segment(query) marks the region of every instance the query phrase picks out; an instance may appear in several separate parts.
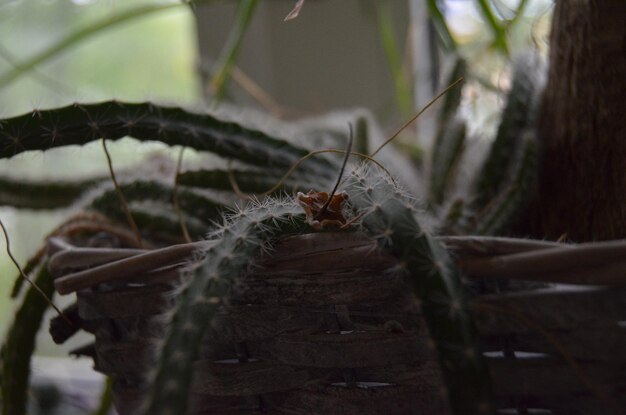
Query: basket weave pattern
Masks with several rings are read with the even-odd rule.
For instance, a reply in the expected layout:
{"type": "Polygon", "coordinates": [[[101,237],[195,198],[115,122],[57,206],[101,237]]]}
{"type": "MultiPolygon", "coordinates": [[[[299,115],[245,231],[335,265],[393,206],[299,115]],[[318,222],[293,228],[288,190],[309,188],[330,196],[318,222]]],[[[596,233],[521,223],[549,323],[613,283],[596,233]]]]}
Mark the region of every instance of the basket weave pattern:
{"type": "MultiPolygon", "coordinates": [[[[190,413],[246,413],[260,410],[278,414],[442,414],[447,412],[436,356],[414,298],[403,279],[391,272],[396,260],[378,250],[375,243],[362,235],[343,232],[302,235],[282,238],[270,253],[259,256],[233,289],[228,303],[213,321],[195,365],[194,380],[190,398],[190,413]]],[[[544,409],[554,414],[611,414],[626,408],[626,289],[625,285],[599,286],[541,283],[507,279],[505,284],[475,277],[470,286],[484,288],[470,299],[494,385],[497,409],[544,409]]],[[[173,305],[165,294],[172,288],[157,270],[146,277],[139,276],[110,284],[100,284],[77,291],[78,306],[76,311],[83,329],[95,334],[95,348],[78,351],[93,356],[96,370],[113,377],[115,405],[121,415],[134,414],[145,393],[142,375],[153,363],[150,353],[154,339],[163,336],[164,328],[152,318],[173,305]]],[[[460,261],[486,258],[486,253],[476,247],[445,241],[460,261]]],[[[513,250],[547,248],[524,242],[513,250]]],[[[509,246],[495,249],[498,255],[510,255],[509,246]]],[[[58,335],[59,342],[70,335],[58,335]]]]}
{"type": "MultiPolygon", "coordinates": [[[[301,414],[379,414],[384,412],[398,414],[445,413],[437,362],[416,303],[402,278],[386,271],[394,265],[394,259],[378,250],[374,242],[360,235],[322,233],[283,238],[270,254],[261,256],[233,288],[228,304],[213,321],[195,365],[189,413],[243,413],[264,410],[270,413],[301,414]]],[[[154,363],[151,359],[152,342],[162,336],[164,328],[153,318],[173,305],[164,294],[172,287],[163,283],[144,285],[118,283],[97,286],[77,292],[79,315],[84,329],[95,334],[95,369],[113,378],[115,406],[121,415],[134,414],[145,393],[142,379],[144,371],[154,363]]]]}

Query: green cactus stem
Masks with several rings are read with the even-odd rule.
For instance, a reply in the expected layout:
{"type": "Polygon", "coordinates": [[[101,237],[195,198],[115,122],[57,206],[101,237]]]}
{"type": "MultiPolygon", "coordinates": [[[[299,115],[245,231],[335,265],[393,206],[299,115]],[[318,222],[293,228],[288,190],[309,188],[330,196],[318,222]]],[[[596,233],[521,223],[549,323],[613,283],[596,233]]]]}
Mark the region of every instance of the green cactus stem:
{"type": "MultiPolygon", "coordinates": [[[[141,234],[150,238],[170,243],[182,243],[180,239],[185,237],[181,224],[176,212],[165,209],[161,206],[147,204],[139,207],[130,206],[130,213],[141,234]]],[[[209,225],[194,217],[182,215],[190,237],[195,240],[203,238],[209,225]]],[[[108,211],[101,210],[101,212],[121,223],[126,223],[127,217],[124,212],[118,207],[108,211]]]]}
{"type": "MultiPolygon", "coordinates": [[[[44,256],[44,249],[40,248],[26,263],[23,267],[23,271],[24,275],[31,277],[33,272],[38,269],[43,260],[44,256]]],[[[20,294],[25,281],[20,272],[17,276],[15,279],[15,282],[12,289],[11,294],[12,299],[16,298],[20,294]]]]}
{"type": "MultiPolygon", "coordinates": [[[[2,398],[2,415],[21,415],[26,414],[27,396],[30,374],[30,359],[35,347],[36,336],[42,323],[44,314],[49,305],[46,299],[36,289],[31,286],[26,293],[21,305],[16,314],[7,335],[0,354],[2,365],[2,380],[1,384],[2,398]]],[[[50,299],[54,293],[53,280],[47,270],[46,264],[41,265],[34,282],[45,294],[50,299]]]]}
{"type": "Polygon", "coordinates": [[[169,330],[162,345],[157,348],[158,367],[155,373],[148,375],[151,385],[150,394],[142,412],[149,415],[186,414],[188,393],[192,377],[192,363],[197,356],[202,338],[207,329],[212,318],[223,303],[228,291],[250,260],[273,236],[305,230],[302,210],[292,199],[280,200],[269,199],[263,202],[255,202],[249,208],[241,209],[226,218],[224,224],[220,226],[210,235],[209,240],[216,241],[197,254],[203,257],[202,264],[186,275],[187,283],[180,287],[176,306],[167,319],[169,323],[169,330]]]}
{"type": "Polygon", "coordinates": [[[452,410],[455,415],[493,414],[490,378],[478,344],[477,332],[468,308],[456,269],[443,246],[424,230],[416,220],[416,210],[410,198],[384,175],[379,171],[367,166],[354,172],[348,179],[346,187],[352,205],[362,217],[362,224],[368,233],[377,239],[381,247],[389,251],[400,260],[399,268],[407,273],[408,279],[421,303],[423,313],[432,339],[435,343],[452,410]]]}
{"type": "MultiPolygon", "coordinates": [[[[120,189],[129,203],[144,203],[153,202],[153,204],[161,206],[172,206],[173,188],[170,186],[161,182],[153,181],[138,181],[120,185],[120,189]]],[[[208,223],[218,217],[224,206],[224,204],[211,198],[208,196],[181,186],[178,190],[179,203],[181,208],[185,213],[198,218],[208,223]]],[[[110,189],[107,185],[107,190],[103,192],[94,198],[90,205],[94,208],[104,213],[117,211],[116,209],[121,211],[119,204],[119,198],[114,189],[110,189]]]]}
{"type": "MultiPolygon", "coordinates": [[[[261,131],[249,129],[235,122],[223,121],[207,114],[195,114],[176,107],[167,107],[146,103],[132,104],[114,101],[95,104],[76,104],[57,109],[36,111],[12,118],[0,120],[0,158],[9,158],[25,151],[46,150],[59,146],[80,145],[102,138],[114,140],[129,136],[142,141],[159,141],[171,146],[180,145],[202,151],[209,151],[224,157],[263,167],[288,168],[308,153],[306,149],[292,145],[286,141],[271,137],[261,131]]],[[[332,176],[334,170],[331,162],[321,157],[305,161],[301,167],[302,171],[318,174],[324,177],[332,176]]]]}
{"type": "MultiPolygon", "coordinates": [[[[134,220],[142,231],[157,235],[166,236],[180,235],[182,230],[172,202],[173,190],[171,186],[155,181],[137,181],[121,185],[120,189],[129,203],[134,220]]],[[[179,205],[186,223],[194,237],[202,237],[210,226],[211,222],[217,220],[224,208],[224,204],[212,199],[205,195],[188,188],[178,187],[178,193],[179,205]]],[[[108,186],[106,190],[95,196],[87,207],[100,212],[107,216],[122,222],[126,222],[126,214],[120,205],[118,193],[108,186]]]]}
{"type": "MultiPolygon", "coordinates": [[[[448,124],[455,116],[461,103],[463,90],[461,86],[450,90],[445,96],[443,100],[443,104],[440,112],[437,118],[438,132],[439,130],[438,137],[448,124]]],[[[451,85],[460,78],[465,77],[467,73],[467,63],[463,58],[458,58],[446,82],[446,85],[451,85]]],[[[438,140],[436,139],[434,146],[436,150],[438,140]]]]}
{"type": "Polygon", "coordinates": [[[439,228],[439,232],[445,235],[451,235],[458,234],[460,228],[463,228],[464,211],[466,202],[464,199],[459,197],[455,199],[450,203],[442,217],[442,222],[439,228]]]}
{"type": "MultiPolygon", "coordinates": [[[[22,180],[9,177],[0,177],[0,206],[9,206],[24,209],[44,210],[64,208],[73,204],[91,190],[104,183],[110,181],[110,176],[101,176],[83,180],[70,180],[48,181],[22,180]]],[[[230,172],[226,170],[218,169],[206,170],[188,170],[180,174],[178,182],[181,186],[198,188],[210,190],[231,191],[232,187],[229,178],[229,173],[233,176],[241,191],[248,193],[262,193],[271,188],[282,179],[282,172],[276,171],[234,170],[230,172]]],[[[319,180],[316,181],[312,178],[308,180],[301,176],[293,177],[284,180],[280,190],[303,191],[319,185],[319,180]]]]}
{"type": "Polygon", "coordinates": [[[232,28],[219,56],[209,85],[214,90],[213,103],[216,104],[223,100],[227,91],[228,81],[235,65],[246,33],[253,18],[255,9],[258,4],[258,0],[241,0],[237,4],[234,21],[232,28]]]}
{"type": "MultiPolygon", "coordinates": [[[[437,118],[437,132],[431,154],[430,166],[429,207],[434,208],[442,204],[447,190],[462,154],[466,137],[466,127],[464,122],[455,118],[462,99],[463,87],[459,86],[450,90],[443,98],[443,104],[437,118]]],[[[449,85],[461,78],[466,76],[467,64],[464,59],[458,57],[446,83],[449,85]]]]}
{"type": "Polygon", "coordinates": [[[518,156],[518,160],[514,161],[513,176],[511,181],[503,191],[496,197],[492,201],[485,209],[476,216],[476,222],[472,229],[471,233],[482,235],[502,235],[506,233],[514,223],[515,219],[522,210],[537,176],[537,142],[535,134],[531,132],[527,132],[523,140],[523,151],[518,156]]]}
{"type": "Polygon", "coordinates": [[[459,120],[452,120],[442,132],[437,141],[438,145],[434,148],[432,157],[430,181],[429,204],[433,208],[441,205],[451,185],[464,149],[466,134],[466,126],[464,122],[459,120]]]}
{"type": "Polygon", "coordinates": [[[529,57],[522,57],[514,64],[512,84],[496,135],[488,156],[478,176],[474,186],[474,198],[472,205],[476,211],[480,211],[509,184],[511,179],[510,168],[519,154],[524,151],[523,146],[522,133],[534,128],[538,107],[539,93],[543,87],[542,66],[537,56],[533,55],[529,57]]]}
{"type": "Polygon", "coordinates": [[[96,178],[79,181],[43,181],[39,182],[31,181],[27,181],[6,177],[0,177],[0,205],[26,209],[55,209],[69,206],[71,204],[88,190],[104,180],[104,178],[96,178]]]}

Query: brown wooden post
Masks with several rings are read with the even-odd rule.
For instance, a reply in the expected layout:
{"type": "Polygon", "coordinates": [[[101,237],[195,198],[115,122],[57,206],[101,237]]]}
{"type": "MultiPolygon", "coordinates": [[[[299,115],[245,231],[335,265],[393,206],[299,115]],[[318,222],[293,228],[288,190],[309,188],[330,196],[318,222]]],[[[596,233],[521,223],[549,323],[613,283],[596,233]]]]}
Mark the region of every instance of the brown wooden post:
{"type": "Polygon", "coordinates": [[[557,0],[555,6],[550,44],[550,71],[539,127],[539,132],[543,147],[543,157],[540,175],[536,235],[557,238],[564,233],[573,241],[602,240],[626,237],[626,2],[622,0],[557,0]]]}

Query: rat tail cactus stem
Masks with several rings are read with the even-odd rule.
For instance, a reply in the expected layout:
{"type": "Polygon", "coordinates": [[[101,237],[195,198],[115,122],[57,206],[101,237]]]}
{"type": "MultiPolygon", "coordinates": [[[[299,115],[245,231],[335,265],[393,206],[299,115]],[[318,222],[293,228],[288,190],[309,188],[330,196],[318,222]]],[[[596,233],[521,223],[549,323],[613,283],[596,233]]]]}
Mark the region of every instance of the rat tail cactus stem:
{"type": "Polygon", "coordinates": [[[485,207],[507,187],[513,179],[510,167],[514,163],[519,154],[524,152],[527,141],[522,138],[528,131],[534,129],[539,106],[538,102],[544,81],[542,67],[539,56],[534,55],[520,57],[514,64],[512,85],[501,118],[500,124],[489,154],[477,178],[474,188],[474,199],[471,203],[477,212],[485,207]]]}
{"type": "Polygon", "coordinates": [[[50,299],[54,293],[53,279],[47,270],[45,262],[39,269],[33,282],[40,288],[41,292],[30,286],[15,316],[0,353],[0,358],[2,379],[1,383],[2,399],[2,415],[19,415],[27,413],[27,392],[30,374],[30,359],[35,347],[36,337],[49,304],[41,294],[42,291],[50,299]]]}
{"type": "Polygon", "coordinates": [[[156,415],[179,414],[186,413],[188,393],[192,378],[192,364],[198,353],[201,340],[217,310],[221,307],[230,287],[254,256],[272,236],[294,232],[304,229],[305,224],[301,208],[290,199],[280,200],[269,199],[262,202],[255,202],[249,208],[241,209],[226,218],[224,224],[219,226],[208,238],[216,243],[207,244],[205,249],[198,253],[202,258],[202,263],[196,269],[189,271],[184,284],[180,288],[177,295],[177,305],[166,319],[169,329],[164,341],[157,349],[158,369],[147,379],[151,384],[150,394],[144,408],[144,414],[156,415]]]}
{"type": "Polygon", "coordinates": [[[443,246],[424,230],[416,219],[416,210],[410,198],[383,174],[368,166],[357,170],[349,177],[345,189],[350,196],[351,205],[363,216],[362,223],[367,232],[376,237],[380,245],[398,258],[421,304],[431,337],[436,346],[452,410],[455,415],[493,414],[491,394],[490,378],[478,344],[477,332],[464,297],[463,289],[455,268],[443,246]]]}
{"type": "MultiPolygon", "coordinates": [[[[81,145],[103,138],[113,141],[127,136],[144,141],[160,141],[170,146],[181,145],[201,151],[209,151],[226,158],[232,158],[252,165],[285,169],[291,166],[308,153],[306,149],[295,146],[284,140],[271,137],[260,131],[247,128],[234,122],[220,120],[208,114],[195,114],[176,107],[165,107],[147,103],[132,104],[115,101],[109,101],[96,104],[77,104],[57,109],[36,111],[0,121],[0,158],[10,158],[25,151],[42,150],[69,145],[81,145]]],[[[328,177],[333,171],[333,164],[326,159],[316,158],[305,161],[301,167],[301,171],[328,177]]]]}
{"type": "Polygon", "coordinates": [[[537,141],[534,133],[527,132],[522,141],[523,146],[513,165],[512,172],[512,179],[498,196],[494,198],[490,204],[486,206],[480,214],[475,216],[477,221],[471,233],[482,235],[500,235],[506,232],[511,226],[513,222],[528,199],[528,194],[536,179],[537,157],[537,141]]]}

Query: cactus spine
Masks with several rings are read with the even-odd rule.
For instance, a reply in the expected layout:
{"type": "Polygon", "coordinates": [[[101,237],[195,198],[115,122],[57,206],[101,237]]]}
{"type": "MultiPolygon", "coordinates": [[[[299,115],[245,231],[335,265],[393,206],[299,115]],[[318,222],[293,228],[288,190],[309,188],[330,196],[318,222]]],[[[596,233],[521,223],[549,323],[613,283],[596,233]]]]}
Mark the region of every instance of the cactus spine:
{"type": "Polygon", "coordinates": [[[444,248],[423,229],[415,218],[416,209],[408,196],[379,171],[366,167],[354,171],[346,185],[352,206],[363,216],[362,223],[365,229],[378,240],[380,246],[388,250],[397,257],[422,305],[422,310],[428,326],[431,338],[435,342],[452,409],[455,415],[465,415],[493,413],[489,375],[477,343],[477,333],[468,309],[458,275],[444,248]]]}
{"type": "Polygon", "coordinates": [[[301,208],[290,199],[280,200],[269,199],[263,202],[255,202],[248,208],[240,210],[225,218],[224,224],[220,226],[209,236],[209,240],[217,242],[198,253],[202,258],[202,264],[186,276],[187,282],[181,286],[180,293],[176,297],[177,303],[169,318],[169,330],[157,356],[159,362],[157,372],[148,377],[151,384],[150,394],[143,413],[153,415],[182,414],[186,413],[188,392],[192,376],[192,363],[197,356],[201,340],[208,327],[213,316],[222,305],[230,287],[258,250],[262,248],[272,236],[300,231],[305,227],[301,208]]]}

